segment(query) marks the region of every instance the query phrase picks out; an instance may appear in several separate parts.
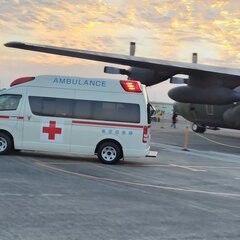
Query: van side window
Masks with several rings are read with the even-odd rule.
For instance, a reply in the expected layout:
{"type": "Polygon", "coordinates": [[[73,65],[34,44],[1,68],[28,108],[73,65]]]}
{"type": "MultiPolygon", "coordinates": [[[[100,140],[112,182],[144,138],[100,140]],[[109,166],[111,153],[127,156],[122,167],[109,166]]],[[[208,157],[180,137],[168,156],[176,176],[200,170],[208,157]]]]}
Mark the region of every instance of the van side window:
{"type": "Polygon", "coordinates": [[[30,96],[29,99],[30,107],[33,114],[41,116],[45,116],[62,117],[71,118],[72,116],[72,110],[73,100],[69,99],[53,98],[42,97],[38,97],[30,96]]]}
{"type": "Polygon", "coordinates": [[[5,111],[16,110],[18,107],[20,100],[22,96],[21,95],[9,94],[3,94],[5,95],[0,95],[0,111],[5,111]]]}
{"type": "Polygon", "coordinates": [[[42,100],[42,104],[41,109],[42,115],[47,116],[55,116],[56,102],[56,100],[52,98],[43,98],[42,100]]]}
{"type": "Polygon", "coordinates": [[[56,98],[40,97],[30,96],[29,99],[30,107],[33,114],[41,116],[64,117],[69,118],[73,118],[95,120],[99,120],[110,121],[121,122],[140,123],[140,108],[139,104],[126,103],[110,102],[101,101],[81,100],[74,100],[70,99],[56,98]]]}
{"type": "Polygon", "coordinates": [[[140,121],[140,106],[137,104],[127,103],[107,102],[95,102],[93,109],[93,119],[100,120],[113,121],[124,122],[139,123],[140,121]]]}
{"type": "Polygon", "coordinates": [[[73,113],[73,118],[87,119],[94,120],[114,121],[117,122],[124,122],[139,123],[140,121],[140,106],[137,104],[128,103],[108,102],[102,101],[80,100],[75,100],[75,103],[73,113]]]}
{"type": "Polygon", "coordinates": [[[58,117],[63,117],[72,118],[73,101],[74,100],[68,99],[63,99],[57,98],[56,101],[56,109],[55,116],[58,117]]]}
{"type": "Polygon", "coordinates": [[[93,114],[92,107],[92,102],[94,101],[82,100],[76,100],[74,101],[73,118],[90,119],[92,119],[92,112],[93,114]]]}

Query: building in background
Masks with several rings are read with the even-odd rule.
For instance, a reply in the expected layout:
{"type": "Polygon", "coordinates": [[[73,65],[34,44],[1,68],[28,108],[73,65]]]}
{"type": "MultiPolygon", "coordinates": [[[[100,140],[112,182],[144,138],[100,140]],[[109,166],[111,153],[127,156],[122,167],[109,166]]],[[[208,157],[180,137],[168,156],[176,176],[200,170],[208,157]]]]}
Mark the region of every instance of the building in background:
{"type": "Polygon", "coordinates": [[[168,114],[172,114],[173,108],[173,103],[169,103],[157,102],[151,101],[150,103],[154,106],[156,110],[158,110],[162,113],[168,114]]]}
{"type": "Polygon", "coordinates": [[[161,120],[171,118],[173,111],[173,103],[167,103],[151,101],[152,102],[150,102],[152,106],[156,109],[156,113],[153,117],[152,115],[152,120],[156,122],[160,122],[161,120]]]}

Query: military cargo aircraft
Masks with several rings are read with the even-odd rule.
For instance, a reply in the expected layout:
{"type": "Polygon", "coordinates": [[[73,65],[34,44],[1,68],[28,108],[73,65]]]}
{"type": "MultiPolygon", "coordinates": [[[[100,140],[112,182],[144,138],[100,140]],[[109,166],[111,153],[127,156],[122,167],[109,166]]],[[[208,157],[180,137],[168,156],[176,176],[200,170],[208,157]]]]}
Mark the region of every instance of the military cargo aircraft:
{"type": "MultiPolygon", "coordinates": [[[[235,102],[231,104],[225,105],[214,105],[202,104],[182,103],[178,102],[174,103],[174,110],[182,116],[189,121],[193,123],[192,125],[192,129],[194,132],[203,133],[208,129],[217,130],[220,128],[240,129],[240,100],[239,102],[235,102]]],[[[240,86],[237,90],[240,92],[240,86]]]]}
{"type": "Polygon", "coordinates": [[[134,56],[135,48],[135,43],[131,43],[130,55],[115,54],[100,52],[82,50],[44,45],[19,42],[9,42],[4,46],[15,48],[46,53],[98,61],[130,66],[128,69],[123,69],[111,67],[105,67],[104,73],[121,74],[127,75],[129,79],[137,80],[148,86],[160,83],[170,78],[173,84],[177,78],[178,74],[183,74],[189,77],[180,79],[182,83],[186,83],[186,85],[171,89],[168,94],[170,98],[178,102],[175,107],[179,114],[194,123],[193,131],[204,132],[207,126],[214,128],[220,127],[236,129],[240,129],[240,69],[226,68],[212,66],[192,63],[186,63],[139,57],[134,56]]]}

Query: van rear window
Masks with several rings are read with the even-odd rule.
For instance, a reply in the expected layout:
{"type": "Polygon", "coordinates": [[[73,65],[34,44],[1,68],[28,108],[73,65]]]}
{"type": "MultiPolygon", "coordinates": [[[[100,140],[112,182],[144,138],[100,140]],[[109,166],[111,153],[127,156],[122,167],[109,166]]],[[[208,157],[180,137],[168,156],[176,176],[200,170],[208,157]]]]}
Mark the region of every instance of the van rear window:
{"type": "Polygon", "coordinates": [[[112,102],[102,101],[80,100],[57,98],[40,97],[30,96],[29,101],[32,113],[36,115],[43,116],[61,117],[81,119],[99,120],[110,121],[121,122],[140,123],[140,108],[139,104],[127,103],[112,102]]]}

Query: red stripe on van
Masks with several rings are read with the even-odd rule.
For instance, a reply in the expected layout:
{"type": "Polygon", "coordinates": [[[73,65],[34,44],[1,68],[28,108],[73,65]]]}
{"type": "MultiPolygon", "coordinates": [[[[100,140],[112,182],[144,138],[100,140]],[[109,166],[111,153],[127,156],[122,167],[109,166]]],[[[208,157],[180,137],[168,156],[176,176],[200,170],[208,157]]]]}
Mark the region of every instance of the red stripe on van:
{"type": "Polygon", "coordinates": [[[4,119],[15,118],[19,120],[23,120],[25,118],[22,116],[10,116],[0,115],[0,119],[4,119]]]}
{"type": "Polygon", "coordinates": [[[96,125],[107,126],[122,127],[137,128],[143,128],[143,126],[139,125],[122,124],[112,123],[98,122],[84,121],[76,120],[72,120],[72,123],[75,124],[83,124],[96,125]]]}

